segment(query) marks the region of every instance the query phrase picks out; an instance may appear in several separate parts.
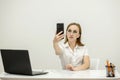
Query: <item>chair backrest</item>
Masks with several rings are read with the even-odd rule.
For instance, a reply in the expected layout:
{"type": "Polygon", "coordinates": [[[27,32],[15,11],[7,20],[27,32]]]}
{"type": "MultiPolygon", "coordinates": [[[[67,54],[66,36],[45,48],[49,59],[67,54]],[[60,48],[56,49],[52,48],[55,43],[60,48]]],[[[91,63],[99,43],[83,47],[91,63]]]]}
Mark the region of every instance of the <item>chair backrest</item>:
{"type": "Polygon", "coordinates": [[[99,68],[99,64],[100,60],[97,58],[91,58],[90,61],[90,69],[95,70],[97,70],[99,68]]]}

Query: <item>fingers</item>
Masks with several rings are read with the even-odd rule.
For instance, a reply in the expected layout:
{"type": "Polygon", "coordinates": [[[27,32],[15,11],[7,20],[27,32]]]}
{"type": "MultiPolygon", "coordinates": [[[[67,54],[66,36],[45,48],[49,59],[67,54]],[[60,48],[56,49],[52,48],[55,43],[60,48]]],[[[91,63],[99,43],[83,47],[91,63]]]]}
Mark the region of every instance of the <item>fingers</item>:
{"type": "Polygon", "coordinates": [[[63,33],[62,35],[56,36],[56,39],[60,40],[64,38],[64,37],[63,33]]]}
{"type": "Polygon", "coordinates": [[[77,71],[77,68],[75,67],[71,64],[67,64],[66,67],[67,70],[76,71],[77,71]]]}
{"type": "Polygon", "coordinates": [[[62,33],[62,31],[60,32],[59,33],[55,35],[54,39],[54,43],[55,41],[56,43],[63,39],[64,38],[64,34],[60,34],[62,33]]]}
{"type": "Polygon", "coordinates": [[[73,71],[73,65],[69,64],[67,64],[66,67],[66,69],[73,71]]]}
{"type": "Polygon", "coordinates": [[[57,35],[57,36],[62,35],[60,34],[64,31],[60,31],[57,35]]]}

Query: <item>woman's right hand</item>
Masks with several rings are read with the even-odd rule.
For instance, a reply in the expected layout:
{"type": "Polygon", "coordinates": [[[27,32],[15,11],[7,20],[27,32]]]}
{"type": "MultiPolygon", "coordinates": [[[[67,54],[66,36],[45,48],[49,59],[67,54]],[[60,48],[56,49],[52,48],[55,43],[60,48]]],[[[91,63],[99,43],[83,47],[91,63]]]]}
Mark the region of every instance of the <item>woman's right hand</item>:
{"type": "Polygon", "coordinates": [[[56,55],[60,55],[62,52],[61,48],[59,47],[58,42],[62,40],[64,38],[64,34],[60,34],[62,33],[62,31],[57,34],[55,36],[53,40],[53,44],[55,51],[56,55]]]}
{"type": "Polygon", "coordinates": [[[53,42],[53,43],[57,43],[63,39],[64,38],[64,34],[60,34],[64,31],[60,31],[59,33],[55,35],[53,42]]]}

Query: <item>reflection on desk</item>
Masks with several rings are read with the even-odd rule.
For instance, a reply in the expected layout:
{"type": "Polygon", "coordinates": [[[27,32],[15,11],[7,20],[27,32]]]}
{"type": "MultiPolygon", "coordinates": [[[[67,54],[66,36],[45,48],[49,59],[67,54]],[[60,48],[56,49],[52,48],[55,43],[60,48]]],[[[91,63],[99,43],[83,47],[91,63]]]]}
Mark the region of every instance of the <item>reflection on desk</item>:
{"type": "Polygon", "coordinates": [[[29,76],[25,75],[21,75],[9,74],[4,72],[0,74],[0,79],[5,80],[14,80],[12,79],[18,80],[22,80],[20,79],[27,80],[31,79],[34,80],[32,79],[44,80],[42,79],[47,80],[119,80],[120,78],[120,76],[118,72],[116,70],[115,73],[115,77],[106,77],[106,70],[90,70],[76,71],[61,70],[44,70],[48,72],[48,74],[43,75],[29,76]]]}

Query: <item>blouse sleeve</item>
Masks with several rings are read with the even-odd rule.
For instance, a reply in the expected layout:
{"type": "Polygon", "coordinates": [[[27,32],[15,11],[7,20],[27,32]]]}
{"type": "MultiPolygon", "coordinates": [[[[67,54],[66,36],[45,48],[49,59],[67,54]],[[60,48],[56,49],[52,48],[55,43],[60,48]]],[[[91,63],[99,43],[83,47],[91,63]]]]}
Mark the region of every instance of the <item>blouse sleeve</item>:
{"type": "Polygon", "coordinates": [[[88,50],[86,46],[84,46],[84,55],[88,55],[88,50]]]}

